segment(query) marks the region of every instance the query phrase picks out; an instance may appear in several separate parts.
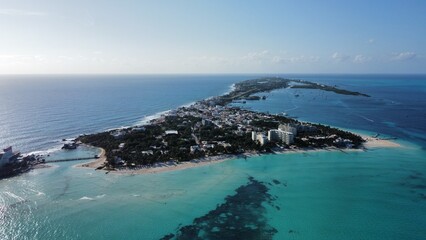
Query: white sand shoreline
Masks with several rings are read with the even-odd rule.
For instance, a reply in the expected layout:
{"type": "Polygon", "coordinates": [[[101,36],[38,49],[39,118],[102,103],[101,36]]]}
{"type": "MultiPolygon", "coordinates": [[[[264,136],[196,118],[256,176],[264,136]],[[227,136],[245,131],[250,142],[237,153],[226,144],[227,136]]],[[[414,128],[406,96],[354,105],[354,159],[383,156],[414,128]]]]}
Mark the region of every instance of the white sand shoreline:
{"type": "MultiPolygon", "coordinates": [[[[102,169],[108,173],[121,174],[125,175],[142,174],[151,174],[172,171],[180,170],[197,167],[204,166],[238,158],[244,158],[263,155],[265,153],[251,152],[247,152],[242,154],[236,155],[229,154],[216,156],[211,156],[179,163],[171,161],[163,163],[158,163],[151,166],[143,166],[135,168],[124,168],[112,170],[108,170],[102,169]]],[[[359,135],[366,140],[362,147],[357,149],[342,149],[331,147],[317,149],[313,148],[297,149],[287,149],[280,151],[276,151],[271,154],[307,153],[330,151],[350,152],[357,151],[363,151],[374,148],[397,148],[402,147],[399,143],[390,140],[386,140],[365,135],[359,135]]],[[[105,150],[101,148],[101,152],[99,158],[94,161],[87,163],[77,165],[74,167],[95,169],[105,165],[106,159],[106,154],[105,150]]]]}
{"type": "Polygon", "coordinates": [[[95,168],[95,169],[105,165],[107,159],[106,156],[106,152],[103,148],[99,148],[101,152],[100,152],[99,156],[100,157],[95,160],[87,163],[82,164],[78,164],[73,167],[82,168],[95,168]]]}

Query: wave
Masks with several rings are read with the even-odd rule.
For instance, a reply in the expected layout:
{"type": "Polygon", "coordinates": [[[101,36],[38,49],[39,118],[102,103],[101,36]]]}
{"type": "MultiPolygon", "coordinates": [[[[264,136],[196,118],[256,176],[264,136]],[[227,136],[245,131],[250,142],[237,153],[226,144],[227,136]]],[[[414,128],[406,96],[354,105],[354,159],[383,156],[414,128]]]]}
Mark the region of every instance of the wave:
{"type": "MultiPolygon", "coordinates": [[[[230,85],[227,90],[226,90],[222,93],[218,95],[212,96],[207,97],[202,100],[209,100],[213,98],[218,96],[222,96],[230,93],[235,90],[236,86],[235,88],[235,83],[234,83],[230,85]]],[[[195,103],[194,101],[193,103],[195,103]]]]}
{"type": "Polygon", "coordinates": [[[82,197],[78,200],[87,200],[92,201],[95,199],[85,196],[83,197],[82,197]]]}
{"type": "Polygon", "coordinates": [[[225,95],[230,93],[236,89],[236,87],[235,83],[234,83],[230,85],[227,91],[226,91],[221,95],[225,95]]]}
{"type": "Polygon", "coordinates": [[[45,193],[43,192],[41,192],[37,190],[29,188],[28,190],[33,192],[38,196],[45,195],[45,193]]]}
{"type": "Polygon", "coordinates": [[[356,115],[362,118],[367,121],[371,122],[375,122],[375,121],[366,117],[362,115],[358,115],[360,114],[356,115]]]}
{"type": "Polygon", "coordinates": [[[12,198],[13,199],[15,199],[19,201],[25,201],[25,199],[11,192],[6,191],[5,193],[4,191],[4,194],[12,198]]]}
{"type": "MultiPolygon", "coordinates": [[[[172,109],[168,109],[170,110],[162,111],[158,112],[154,114],[146,116],[141,120],[136,123],[136,124],[132,126],[127,126],[130,127],[144,125],[150,124],[149,123],[150,121],[158,118],[162,116],[162,115],[166,115],[173,111],[172,109]]],[[[225,95],[235,90],[235,83],[234,83],[230,85],[227,90],[226,90],[221,94],[204,98],[203,100],[206,100],[211,99],[215,97],[225,95]]],[[[183,104],[176,108],[189,107],[193,105],[199,101],[193,101],[185,104],[183,104]]],[[[120,128],[114,128],[116,129],[110,129],[112,130],[116,130],[120,128]]]]}
{"type": "Polygon", "coordinates": [[[53,147],[46,150],[40,150],[34,151],[27,153],[23,154],[26,155],[40,155],[45,156],[50,154],[61,150],[62,149],[62,145],[63,144],[59,145],[53,147]]]}
{"type": "Polygon", "coordinates": [[[98,195],[92,198],[93,197],[84,196],[77,200],[81,200],[94,201],[94,200],[103,198],[107,195],[105,194],[100,194],[102,195],[98,195]]]}
{"type": "MultiPolygon", "coordinates": [[[[162,116],[162,115],[166,115],[172,111],[172,109],[169,109],[169,110],[157,112],[157,113],[150,115],[144,117],[140,120],[134,125],[132,126],[141,126],[149,124],[150,121],[158,118],[162,116]]],[[[188,106],[190,106],[189,104],[188,106]]]]}
{"type": "Polygon", "coordinates": [[[283,110],[286,112],[287,112],[295,110],[299,108],[298,106],[293,106],[295,107],[288,109],[283,110]]]}

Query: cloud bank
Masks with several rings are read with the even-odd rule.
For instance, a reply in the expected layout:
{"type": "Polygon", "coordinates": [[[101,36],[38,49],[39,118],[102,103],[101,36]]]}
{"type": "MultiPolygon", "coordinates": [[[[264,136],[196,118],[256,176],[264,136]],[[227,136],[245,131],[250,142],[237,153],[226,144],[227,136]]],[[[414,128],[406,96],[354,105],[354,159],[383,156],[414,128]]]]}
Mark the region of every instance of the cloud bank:
{"type": "Polygon", "coordinates": [[[398,61],[404,61],[411,60],[415,58],[416,58],[417,54],[413,52],[403,52],[395,54],[394,55],[391,59],[391,60],[398,61]]]}
{"type": "Polygon", "coordinates": [[[45,13],[41,12],[34,11],[30,11],[18,9],[0,9],[0,15],[13,16],[42,16],[46,15],[45,13]]]}

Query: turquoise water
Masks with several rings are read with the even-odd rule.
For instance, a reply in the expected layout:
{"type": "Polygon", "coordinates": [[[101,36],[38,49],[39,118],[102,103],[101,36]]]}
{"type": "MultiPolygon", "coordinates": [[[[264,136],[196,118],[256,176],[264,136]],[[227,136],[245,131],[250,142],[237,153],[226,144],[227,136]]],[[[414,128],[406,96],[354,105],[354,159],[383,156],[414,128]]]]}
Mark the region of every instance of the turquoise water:
{"type": "MultiPolygon", "coordinates": [[[[219,239],[232,239],[230,231],[221,228],[220,222],[225,222],[240,231],[237,235],[244,239],[426,239],[426,152],[424,146],[425,127],[421,121],[425,115],[424,93],[426,84],[424,79],[407,81],[407,77],[369,82],[362,77],[346,76],[348,87],[356,89],[363,87],[374,98],[366,99],[307,91],[296,98],[293,93],[283,90],[270,93],[266,101],[248,103],[244,107],[273,112],[287,112],[302,119],[373,133],[379,132],[391,136],[397,136],[402,148],[377,148],[366,151],[348,152],[314,152],[259,156],[246,159],[237,159],[207,166],[158,174],[138,175],[119,175],[72,167],[77,163],[59,163],[50,168],[35,170],[20,176],[0,181],[0,239],[158,239],[183,229],[212,230],[208,234],[223,234],[219,239]],[[410,131],[404,130],[407,113],[410,117],[410,131]],[[291,103],[296,105],[297,112],[287,110],[291,103]],[[252,237],[243,238],[243,231],[248,229],[252,237]],[[388,91],[377,87],[381,83],[388,91]],[[364,120],[359,115],[374,121],[364,120]],[[322,101],[311,101],[315,97],[322,101]]],[[[91,156],[98,153],[96,149],[87,148],[69,152],[61,151],[52,154],[51,158],[75,156],[91,156]]],[[[317,76],[321,81],[343,81],[341,77],[333,80],[334,76],[317,76]]]]}
{"type": "Polygon", "coordinates": [[[0,182],[3,203],[1,239],[157,239],[176,230],[177,226],[191,224],[192,220],[216,208],[217,204],[223,203],[226,196],[235,194],[234,190],[248,182],[248,175],[266,183],[276,180],[287,185],[267,185],[270,194],[277,196],[273,204],[279,206],[279,210],[264,202],[267,211],[264,215],[271,226],[278,230],[274,239],[424,239],[426,232],[424,225],[426,221],[426,178],[424,174],[426,167],[424,151],[410,147],[410,149],[379,149],[366,152],[344,153],[326,152],[299,154],[272,155],[227,161],[222,163],[196,168],[158,174],[127,176],[108,174],[91,170],[73,168],[70,164],[63,164],[53,168],[36,170],[22,176],[0,182]]]}

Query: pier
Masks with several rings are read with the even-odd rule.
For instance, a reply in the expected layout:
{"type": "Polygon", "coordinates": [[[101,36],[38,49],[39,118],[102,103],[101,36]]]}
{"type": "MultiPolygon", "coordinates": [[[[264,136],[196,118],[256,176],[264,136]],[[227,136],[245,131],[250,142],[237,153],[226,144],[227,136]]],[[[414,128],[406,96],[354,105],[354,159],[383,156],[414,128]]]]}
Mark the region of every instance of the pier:
{"type": "Polygon", "coordinates": [[[75,158],[63,159],[45,160],[45,163],[63,162],[74,161],[88,160],[93,159],[97,159],[100,157],[96,156],[94,156],[92,157],[75,158]]]}

